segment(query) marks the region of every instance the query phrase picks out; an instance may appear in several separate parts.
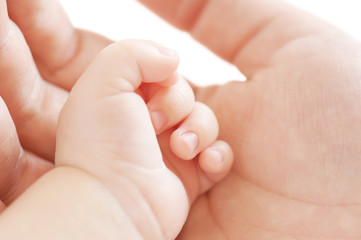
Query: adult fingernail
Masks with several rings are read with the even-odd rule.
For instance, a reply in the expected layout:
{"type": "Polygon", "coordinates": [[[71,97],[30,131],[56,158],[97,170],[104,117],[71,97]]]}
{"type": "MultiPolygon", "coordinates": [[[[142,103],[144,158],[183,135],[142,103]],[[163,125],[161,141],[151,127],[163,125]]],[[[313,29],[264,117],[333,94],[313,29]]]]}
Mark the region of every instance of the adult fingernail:
{"type": "Polygon", "coordinates": [[[159,47],[161,48],[158,48],[159,52],[163,55],[165,55],[165,56],[174,58],[178,56],[177,52],[172,49],[167,48],[163,47],[159,47]]]}
{"type": "Polygon", "coordinates": [[[151,118],[153,123],[154,129],[155,127],[156,133],[158,133],[163,129],[167,122],[167,116],[163,113],[165,112],[159,111],[154,111],[150,113],[151,118]]]}
{"type": "Polygon", "coordinates": [[[183,141],[188,149],[190,153],[193,153],[196,149],[199,143],[199,139],[197,135],[198,134],[196,134],[192,132],[189,132],[182,134],[181,137],[183,141]]]}

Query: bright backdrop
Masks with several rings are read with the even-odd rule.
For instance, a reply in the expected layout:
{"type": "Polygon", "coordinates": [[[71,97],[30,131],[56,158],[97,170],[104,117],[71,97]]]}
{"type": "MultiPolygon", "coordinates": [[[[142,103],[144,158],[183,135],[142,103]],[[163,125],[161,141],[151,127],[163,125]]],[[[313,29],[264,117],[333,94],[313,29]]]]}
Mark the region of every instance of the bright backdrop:
{"type": "MultiPolygon", "coordinates": [[[[179,71],[188,78],[199,85],[205,85],[243,78],[235,68],[218,58],[208,50],[204,48],[185,33],[176,30],[139,4],[136,0],[60,0],[75,26],[100,33],[114,40],[118,40],[126,38],[146,39],[156,41],[176,50],[181,55],[181,61],[179,71]]],[[[329,21],[361,40],[361,0],[289,0],[287,1],[298,6],[316,15],[329,21]]]]}

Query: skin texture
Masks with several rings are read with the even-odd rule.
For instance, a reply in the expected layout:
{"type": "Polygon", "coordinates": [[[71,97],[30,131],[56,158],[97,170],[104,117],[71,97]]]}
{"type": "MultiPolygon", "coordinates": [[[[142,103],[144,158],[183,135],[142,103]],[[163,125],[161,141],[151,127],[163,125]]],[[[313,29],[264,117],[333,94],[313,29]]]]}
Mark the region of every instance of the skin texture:
{"type": "Polygon", "coordinates": [[[98,55],[80,78],[74,87],[60,115],[57,133],[56,166],[65,166],[81,169],[93,176],[109,190],[132,221],[144,239],[174,239],[177,235],[185,221],[189,207],[186,191],[181,182],[172,171],[165,166],[149,113],[146,104],[141,97],[135,92],[143,82],[148,83],[157,83],[170,77],[176,69],[178,62],[177,54],[171,57],[161,54],[161,47],[154,44],[130,40],[113,44],[105,49],[98,55]]]}
{"type": "Polygon", "coordinates": [[[218,131],[217,122],[213,114],[207,106],[190,100],[182,104],[174,104],[173,111],[179,120],[163,128],[168,134],[159,133],[163,140],[158,142],[157,135],[154,126],[158,119],[151,119],[150,107],[157,109],[164,108],[163,102],[167,100],[179,101],[164,97],[182,88],[182,84],[175,71],[179,63],[178,54],[155,43],[136,40],[125,40],[107,46],[94,60],[81,76],[73,88],[59,116],[56,145],[55,168],[45,174],[0,215],[0,237],[6,239],[24,239],[48,239],[55,234],[57,239],[120,239],[174,239],[179,233],[187,217],[190,204],[199,194],[206,191],[229,173],[232,162],[232,152],[228,144],[222,141],[216,141],[218,131]],[[187,142],[181,134],[173,134],[180,131],[193,131],[200,141],[190,153],[183,145],[168,146],[163,141],[170,142],[170,138],[179,142],[187,142]],[[207,161],[198,164],[197,158],[192,159],[177,157],[176,151],[198,155],[201,160],[206,154],[207,161]],[[36,225],[51,224],[47,229],[33,231],[36,225]],[[203,124],[197,119],[206,119],[210,124],[203,124]],[[204,126],[211,130],[208,135],[204,133],[204,126]],[[158,89],[152,93],[146,92],[151,88],[158,89]],[[36,220],[30,221],[33,216],[36,220]]]}
{"type": "Polygon", "coordinates": [[[38,178],[47,171],[52,168],[55,154],[55,138],[57,119],[61,108],[66,100],[68,93],[63,89],[70,89],[88,64],[101,49],[108,45],[111,41],[102,37],[74,29],[57,1],[10,1],[7,7],[6,1],[2,0],[0,4],[0,69],[2,76],[0,87],[0,95],[7,104],[1,103],[1,125],[10,127],[1,129],[0,156],[1,173],[0,178],[0,201],[7,206],[38,178]],[[38,24],[42,19],[53,19],[53,21],[46,21],[47,24],[38,24]],[[11,117],[7,111],[6,106],[9,110],[11,117]]]}
{"type": "Polygon", "coordinates": [[[249,80],[245,83],[236,82],[196,90],[196,98],[207,103],[215,111],[220,123],[220,137],[230,142],[235,152],[235,164],[229,177],[196,202],[179,239],[356,239],[361,237],[361,196],[358,190],[361,186],[359,175],[361,168],[361,147],[360,143],[361,115],[361,93],[360,76],[361,50],[359,42],[320,20],[283,3],[275,1],[216,1],[171,1],[143,0],[144,4],[176,26],[188,31],[197,39],[223,58],[231,62],[241,70],[249,80]]]}
{"type": "MultiPolygon", "coordinates": [[[[359,42],[323,21],[279,1],[253,0],[187,0],[177,1],[143,0],[142,2],[174,25],[186,31],[221,57],[236,65],[249,80],[245,83],[236,82],[205,88],[196,88],[196,98],[204,102],[214,110],[219,120],[221,138],[231,143],[235,153],[235,164],[229,177],[195,202],[179,239],[296,239],[300,240],[321,239],[357,239],[361,237],[361,207],[360,184],[361,153],[359,128],[361,130],[360,75],[361,52],[359,42]]],[[[69,62],[55,57],[53,63],[62,62],[62,76],[80,76],[73,66],[85,64],[93,55],[87,44],[98,38],[91,35],[80,40],[58,41],[47,52],[39,50],[38,54],[47,59],[49,52],[54,52],[71,43],[79,46],[75,54],[67,50],[69,62]],[[84,62],[71,61],[85,55],[84,62]]],[[[39,37],[28,43],[33,50],[45,40],[39,32],[48,32],[47,39],[54,41],[57,36],[54,25],[50,24],[44,29],[34,28],[30,31],[23,31],[26,39],[39,37]]],[[[21,29],[21,18],[15,18],[16,4],[9,6],[10,14],[21,29]]],[[[60,16],[58,27],[69,26],[60,16]]],[[[29,18],[36,18],[40,13],[30,11],[29,18]]],[[[71,29],[72,36],[79,36],[78,31],[71,29]]],[[[12,1],[20,6],[26,1],[19,1],[12,1]]],[[[33,1],[40,5],[44,1],[33,1]]]]}
{"type": "MultiPolygon", "coordinates": [[[[69,82],[57,82],[57,77],[47,76],[55,57],[62,61],[56,52],[65,47],[67,42],[76,38],[66,37],[70,27],[68,20],[61,21],[60,32],[63,32],[63,40],[57,38],[58,32],[37,23],[46,15],[56,12],[61,17],[66,18],[57,4],[48,7],[46,1],[16,2],[26,10],[28,22],[19,9],[10,16],[20,19],[17,24],[22,27],[25,35],[30,31],[36,34],[29,34],[29,47],[20,30],[7,16],[5,11],[1,22],[4,28],[0,66],[4,74],[1,91],[5,101],[0,101],[1,107],[0,120],[3,127],[0,136],[1,151],[0,156],[0,187],[1,211],[11,204],[24,190],[43,174],[53,168],[55,144],[55,133],[60,110],[68,96],[67,89],[71,88],[78,101],[69,100],[67,106],[73,110],[60,119],[67,123],[60,124],[58,128],[67,130],[72,128],[71,135],[77,135],[81,139],[92,139],[92,137],[85,137],[76,129],[85,126],[72,123],[77,115],[80,122],[87,122],[88,115],[87,106],[98,99],[83,93],[96,89],[98,98],[112,97],[117,94],[101,91],[101,89],[118,88],[117,79],[122,78],[131,81],[138,81],[131,90],[119,88],[120,95],[123,91],[133,91],[139,102],[134,105],[131,101],[116,101],[109,105],[105,104],[88,110],[103,120],[89,127],[83,132],[92,133],[96,128],[111,135],[116,131],[117,127],[133,129],[123,140],[115,143],[110,141],[109,145],[119,144],[128,146],[127,150],[134,150],[133,154],[146,153],[146,146],[127,143],[131,136],[141,140],[146,131],[153,142],[147,141],[157,152],[157,161],[163,164],[164,171],[168,171],[181,187],[180,193],[184,198],[182,204],[187,206],[230,172],[233,158],[232,150],[225,141],[217,141],[219,127],[214,113],[205,105],[195,101],[194,94],[190,86],[176,71],[179,59],[177,53],[153,43],[130,40],[110,45],[102,51],[80,79],[92,79],[98,83],[95,89],[90,80],[79,81],[82,87],[72,88],[76,80],[70,81],[67,76],[76,77],[84,65],[84,56],[90,61],[93,52],[74,53],[65,69],[56,71],[59,76],[63,70],[65,75],[60,75],[69,82]],[[113,118],[113,114],[118,105],[123,106],[126,111],[119,111],[120,116],[113,118]],[[43,49],[39,50],[38,45],[32,46],[33,41],[47,41],[43,49]],[[139,111],[139,117],[124,122],[124,114],[132,116],[139,111]],[[148,131],[133,130],[148,125],[148,131]],[[73,60],[78,67],[76,72],[72,72],[73,60]],[[57,48],[48,54],[54,44],[57,48]],[[48,66],[44,70],[44,60],[48,66]],[[57,6],[57,12],[52,9],[57,6]],[[163,55],[163,61],[158,59],[163,55]],[[137,123],[138,119],[145,120],[137,123]],[[43,157],[38,157],[33,152],[43,157]]],[[[81,161],[88,148],[81,147],[73,149],[77,144],[70,144],[64,151],[59,143],[58,151],[67,156],[67,164],[62,164],[62,160],[57,160],[56,165],[78,167],[76,162],[81,161]]],[[[169,230],[171,237],[165,234],[166,239],[173,238],[178,233],[188,211],[187,207],[174,208],[185,215],[176,221],[173,228],[169,230]]],[[[110,42],[101,37],[89,34],[79,48],[86,48],[88,41],[98,46],[110,42]]],[[[98,160],[109,154],[104,149],[96,154],[98,160]]],[[[156,182],[173,183],[166,177],[160,177],[156,182]]],[[[139,193],[155,187],[148,186],[139,189],[139,193]]],[[[142,175],[142,171],[138,171],[132,175],[142,175]]],[[[117,158],[122,159],[123,155],[118,153],[117,158]]],[[[91,143],[103,147],[101,143],[91,143]]],[[[45,192],[34,195],[48,194],[45,192]]],[[[180,205],[173,203],[168,206],[180,205]]],[[[103,169],[98,166],[96,170],[103,169]]],[[[127,156],[133,155],[129,152],[127,156]]]]}

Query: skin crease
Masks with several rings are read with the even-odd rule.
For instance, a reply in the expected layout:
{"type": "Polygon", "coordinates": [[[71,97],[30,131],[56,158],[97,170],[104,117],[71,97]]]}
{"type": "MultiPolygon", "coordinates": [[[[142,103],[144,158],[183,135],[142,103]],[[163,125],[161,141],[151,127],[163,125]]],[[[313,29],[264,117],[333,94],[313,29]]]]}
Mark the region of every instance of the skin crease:
{"type": "MultiPolygon", "coordinates": [[[[361,57],[359,42],[320,20],[285,4],[274,1],[189,0],[177,1],[143,0],[145,4],[176,26],[188,31],[197,39],[223,58],[235,64],[247,77],[247,83],[234,82],[221,86],[195,89],[197,99],[205,102],[214,110],[220,123],[220,137],[230,142],[235,152],[235,165],[229,177],[196,201],[179,239],[296,239],[300,240],[327,239],[357,239],[361,237],[360,157],[361,153],[359,128],[361,124],[360,81],[361,71],[360,67],[361,57]]],[[[78,75],[73,66],[83,66],[94,56],[89,53],[88,58],[72,57],[68,59],[84,59],[80,61],[66,61],[60,76],[78,75]]],[[[84,56],[91,48],[83,42],[90,42],[98,37],[91,36],[82,38],[79,49],[74,56],[84,56]]],[[[49,27],[50,41],[56,38],[55,28],[49,27]]],[[[30,49],[45,40],[40,37],[30,44],[30,49]]],[[[55,43],[51,48],[55,51],[68,41],[55,43]]],[[[26,40],[32,38],[30,32],[24,31],[26,40]]],[[[35,29],[32,36],[39,36],[39,30],[35,29]]],[[[21,19],[13,18],[21,28],[21,19]]],[[[46,56],[46,52],[40,51],[39,55],[46,56]]],[[[15,11],[15,4],[8,8],[15,11]]],[[[38,16],[30,14],[30,18],[38,16]]]]}
{"type": "MultiPolygon", "coordinates": [[[[124,40],[110,45],[99,54],[78,80],[60,114],[57,129],[55,168],[43,176],[11,205],[0,217],[0,230],[2,238],[22,239],[26,236],[31,239],[48,239],[59,231],[61,235],[56,239],[87,239],[91,238],[122,239],[134,239],[133,235],[145,239],[175,239],[185,222],[189,209],[189,202],[193,202],[200,192],[205,192],[229,172],[232,164],[232,150],[224,141],[216,141],[218,130],[216,118],[206,105],[194,102],[193,92],[184,80],[175,76],[179,59],[177,53],[169,54],[170,50],[149,41],[124,40]],[[196,149],[201,158],[207,150],[211,159],[218,160],[214,156],[216,152],[221,155],[222,166],[208,175],[208,169],[214,165],[211,161],[198,167],[197,159],[176,158],[175,152],[188,152],[181,146],[162,146],[163,151],[169,151],[162,156],[148,107],[159,109],[163,102],[172,102],[173,122],[169,122],[168,128],[175,140],[183,137],[172,134],[179,130],[198,132],[199,143],[196,149]],[[159,90],[153,93],[144,94],[144,99],[136,92],[143,82],[149,87],[153,86],[159,90]],[[35,223],[47,229],[44,233],[32,229],[35,223]],[[132,229],[114,231],[114,227],[126,228],[124,224],[132,225],[132,229]],[[76,178],[70,181],[84,182],[78,185],[69,184],[68,176],[76,178]],[[172,163],[177,176],[163,163],[172,163]],[[96,236],[83,229],[93,229],[96,236]],[[187,93],[190,97],[185,103],[184,98],[187,93]],[[100,203],[94,213],[95,202],[100,203]],[[196,119],[207,119],[206,124],[196,119]],[[110,219],[116,220],[108,227],[110,219]],[[74,221],[79,230],[74,225],[68,222],[74,221]],[[77,192],[84,191],[85,197],[77,192]],[[37,220],[29,221],[36,215],[37,220]],[[180,99],[176,97],[180,94],[184,96],[180,99]],[[217,179],[213,178],[214,173],[218,175],[217,179]],[[46,222],[53,226],[45,227],[46,222]],[[113,204],[107,204],[112,198],[113,204]],[[176,163],[184,168],[177,168],[176,163]],[[100,196],[97,190],[103,192],[100,196]]],[[[169,135],[160,134],[169,144],[169,135]]],[[[163,114],[168,115],[168,111],[162,107],[163,114]]]]}
{"type": "MultiPolygon", "coordinates": [[[[0,175],[1,185],[0,201],[7,206],[15,199],[30,185],[43,174],[53,167],[55,144],[55,136],[57,120],[59,112],[69,94],[64,90],[69,90],[98,52],[112,42],[102,36],[73,28],[65,13],[57,1],[13,1],[7,2],[3,0],[0,3],[0,30],[0,67],[2,74],[2,80],[0,84],[0,94],[6,103],[16,127],[16,133],[11,126],[8,131],[1,132],[1,139],[10,138],[15,144],[10,144],[6,141],[1,141],[0,163],[4,171],[9,174],[0,175]],[[45,24],[36,24],[43,21],[40,19],[53,19],[45,24]],[[6,10],[11,18],[9,22],[6,10]],[[32,100],[28,100],[30,95],[32,100]]],[[[1,118],[1,125],[12,119],[1,118]]],[[[6,117],[5,111],[2,105],[2,115],[6,117]]]]}
{"type": "Polygon", "coordinates": [[[360,146],[361,113],[360,102],[361,50],[359,42],[318,19],[277,1],[197,1],[184,1],[162,4],[158,1],[144,0],[145,4],[175,25],[184,29],[219,55],[235,64],[247,77],[247,83],[236,82],[196,90],[197,99],[207,103],[215,112],[220,122],[220,137],[230,142],[235,152],[235,164],[230,176],[197,201],[194,206],[179,239],[356,239],[361,237],[361,201],[359,173],[361,169],[360,146]],[[187,16],[198,4],[203,6],[197,17],[187,16]],[[221,40],[219,31],[223,31],[221,40]]]}
{"type": "MultiPolygon", "coordinates": [[[[75,53],[70,46],[69,51],[76,55],[72,56],[64,69],[56,72],[56,76],[49,79],[46,74],[52,71],[54,67],[51,67],[55,57],[60,62],[65,60],[56,53],[65,47],[67,43],[75,44],[73,41],[76,37],[66,37],[66,34],[71,26],[67,26],[70,21],[50,22],[50,25],[61,23],[60,32],[65,32],[65,37],[60,42],[56,34],[60,34],[52,28],[43,27],[37,24],[45,15],[59,12],[60,19],[63,15],[60,8],[47,7],[48,1],[16,2],[27,10],[29,21],[23,21],[24,17],[21,11],[9,15],[15,18],[20,17],[19,21],[16,21],[20,29],[11,20],[5,19],[1,23],[7,30],[2,33],[3,51],[0,56],[0,68],[3,70],[3,78],[0,84],[4,88],[0,88],[5,101],[0,101],[0,119],[3,131],[0,132],[0,199],[1,199],[0,211],[9,206],[28,187],[43,174],[53,168],[52,160],[54,148],[49,148],[55,141],[52,132],[55,131],[59,112],[68,93],[66,89],[71,89],[81,68],[87,65],[85,61],[90,61],[94,48],[89,51],[81,52],[88,47],[93,47],[87,43],[95,43],[98,46],[109,42],[103,38],[90,33],[85,35],[84,32],[72,33],[83,40],[75,53]],[[42,52],[38,46],[32,46],[34,41],[47,41],[42,52]],[[65,82],[57,82],[59,76],[67,80],[65,82]],[[58,46],[55,51],[50,51],[52,46],[58,46]],[[33,154],[32,151],[44,157],[43,159],[33,154]],[[29,95],[34,96],[34,101],[29,100],[29,95]],[[22,33],[29,39],[26,43],[22,33]],[[74,73],[73,66],[79,66],[74,73]],[[20,102],[20,98],[27,101],[20,102]],[[45,155],[50,155],[50,158],[46,158],[45,155]],[[29,146],[31,151],[26,151],[29,146]],[[50,51],[50,55],[44,50],[50,51]],[[7,111],[7,105],[11,111],[7,111]],[[38,131],[34,137],[34,131],[38,131]],[[49,65],[42,70],[42,67],[49,65]],[[44,7],[47,11],[43,12],[44,7]]],[[[168,183],[172,189],[176,185],[180,191],[173,189],[175,193],[180,193],[184,198],[182,202],[186,207],[173,208],[174,204],[168,204],[170,210],[160,211],[161,219],[170,218],[172,221],[162,221],[161,225],[164,228],[164,222],[173,227],[165,230],[165,239],[174,238],[179,232],[188,212],[188,204],[194,202],[198,195],[205,192],[229,172],[233,159],[232,151],[225,141],[216,141],[218,135],[218,124],[213,112],[206,105],[195,102],[193,90],[185,80],[175,72],[179,59],[176,53],[159,46],[165,57],[168,54],[174,55],[172,61],[168,58],[164,64],[165,69],[156,69],[156,58],[148,58],[148,76],[145,71],[138,72],[140,81],[144,76],[161,82],[160,86],[145,83],[135,89],[138,94],[144,98],[141,107],[135,105],[133,109],[143,109],[143,115],[139,119],[149,119],[149,111],[162,111],[166,118],[165,125],[158,132],[160,146],[157,143],[155,148],[161,147],[164,156],[158,154],[158,161],[163,161],[169,166],[163,169],[167,174],[160,174],[159,182],[168,183]],[[181,131],[197,133],[198,143],[194,150],[184,149],[184,145],[170,143],[170,140],[182,142],[181,131]],[[200,159],[206,154],[211,161],[201,166],[198,164],[198,155],[200,159]],[[221,155],[221,164],[218,164],[218,168],[209,170],[213,160],[217,161],[217,156],[221,155]],[[169,216],[171,211],[180,212],[183,217],[177,218],[175,225],[173,216],[169,216]],[[169,174],[176,184],[169,181],[169,174]],[[176,153],[185,153],[185,158],[176,153]],[[171,67],[165,74],[164,71],[171,67]],[[172,134],[175,129],[177,134],[172,134]],[[145,107],[146,102],[148,110],[145,107]]],[[[112,71],[114,74],[122,68],[129,69],[125,72],[140,71],[140,64],[131,60],[131,53],[124,50],[120,56],[113,56],[116,46],[135,44],[135,39],[112,45],[111,50],[104,50],[100,56],[106,55],[105,62],[92,67],[104,74],[98,76],[98,79],[107,79],[112,71]],[[119,57],[124,60],[124,54],[127,54],[127,61],[120,61],[119,57]],[[112,69],[108,63],[114,63],[112,69]]],[[[21,212],[21,203],[5,212],[4,222],[11,222],[11,219],[16,218],[17,212],[21,212]]],[[[33,196],[41,196],[43,195],[32,188],[28,192],[31,193],[19,199],[26,199],[21,201],[28,202],[29,206],[33,203],[33,196]]],[[[104,118],[99,129],[108,126],[107,123],[114,121],[112,117],[104,118]]],[[[151,122],[146,122],[156,143],[156,136],[151,122]]],[[[54,179],[53,171],[40,180],[40,182],[47,182],[45,179],[54,179]]],[[[49,214],[41,211],[36,214],[46,220],[49,214]]],[[[151,194],[157,196],[153,200],[159,203],[165,199],[154,193],[151,194]]],[[[73,159],[82,159],[74,156],[74,151],[68,151],[72,155],[67,158],[72,161],[73,159]]],[[[139,192],[144,194],[144,190],[155,192],[151,187],[142,188],[139,192]]],[[[145,61],[146,53],[140,53],[139,61],[145,61]]],[[[109,126],[125,126],[119,120],[109,126]]],[[[52,201],[44,201],[50,204],[49,207],[57,209],[52,201]]],[[[131,215],[136,214],[128,209],[132,209],[128,204],[127,214],[131,215]]],[[[70,115],[64,119],[75,119],[75,115],[70,115]]],[[[115,106],[110,107],[110,111],[120,109],[115,106]]],[[[47,194],[50,192],[47,186],[43,187],[47,194]]],[[[142,45],[133,46],[140,51],[142,45]]],[[[145,220],[146,213],[139,213],[145,220]]],[[[83,103],[84,106],[93,105],[88,102],[83,103]]],[[[104,106],[99,107],[100,110],[109,109],[104,106]]],[[[144,126],[143,123],[136,124],[136,127],[144,126]]],[[[57,160],[57,166],[64,166],[57,160]]],[[[143,177],[137,172],[134,176],[143,177]]],[[[75,202],[75,208],[81,200],[75,202]]],[[[159,224],[153,219],[156,227],[159,224]]],[[[60,191],[59,199],[63,199],[60,191]]],[[[148,205],[139,200],[140,204],[148,205]]],[[[142,226],[143,229],[152,227],[142,226]]],[[[6,16],[6,12],[0,16],[6,16]]],[[[94,78],[94,74],[88,74],[94,78]]],[[[131,105],[121,104],[127,107],[131,105]]],[[[82,112],[79,109],[74,112],[82,112]]],[[[117,111],[118,114],[124,111],[117,111]]],[[[175,197],[176,194],[169,194],[175,197]]],[[[119,119],[124,119],[122,115],[119,119]]],[[[65,129],[69,129],[69,124],[65,129]]],[[[67,149],[72,149],[73,145],[67,149]]],[[[100,168],[95,168],[97,172],[100,168]]],[[[100,88],[95,89],[99,92],[100,88]]],[[[149,185],[149,181],[145,181],[149,185]]]]}

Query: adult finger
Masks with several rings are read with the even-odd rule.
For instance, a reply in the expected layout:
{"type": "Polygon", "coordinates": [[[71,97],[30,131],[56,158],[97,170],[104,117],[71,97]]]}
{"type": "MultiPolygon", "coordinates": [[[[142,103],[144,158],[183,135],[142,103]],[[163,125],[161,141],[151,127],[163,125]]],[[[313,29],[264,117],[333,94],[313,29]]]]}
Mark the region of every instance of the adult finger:
{"type": "Polygon", "coordinates": [[[96,34],[74,28],[60,4],[58,0],[12,0],[8,2],[10,18],[18,25],[25,37],[40,72],[44,79],[64,88],[69,90],[94,57],[97,54],[106,46],[112,42],[110,40],[96,34]]]}
{"type": "Polygon", "coordinates": [[[25,40],[16,25],[8,18],[6,10],[6,0],[0,0],[1,10],[1,19],[0,26],[1,31],[0,38],[0,70],[1,74],[0,89],[0,95],[6,102],[17,129],[22,144],[24,148],[33,152],[38,155],[50,160],[54,158],[56,125],[59,112],[67,97],[67,93],[63,90],[43,81],[40,76],[33,61],[31,54],[25,40]]]}
{"type": "MultiPolygon", "coordinates": [[[[15,126],[5,104],[0,97],[0,176],[0,204],[8,205],[15,199],[30,185],[43,174],[52,168],[52,164],[38,157],[23,150],[21,146],[17,135],[15,126]]],[[[1,211],[1,205],[0,207],[0,213],[1,211]]]]}
{"type": "MultiPolygon", "coordinates": [[[[233,63],[248,77],[255,73],[258,70],[268,66],[277,51],[288,43],[302,36],[309,36],[315,34],[320,34],[331,27],[326,25],[296,8],[279,0],[270,1],[266,0],[186,0],[174,1],[152,0],[139,0],[139,1],[176,26],[187,31],[194,37],[221,57],[233,63]]],[[[302,52],[297,52],[297,54],[288,54],[286,58],[299,57],[302,52]]],[[[309,52],[312,48],[307,49],[309,52]]]]}

